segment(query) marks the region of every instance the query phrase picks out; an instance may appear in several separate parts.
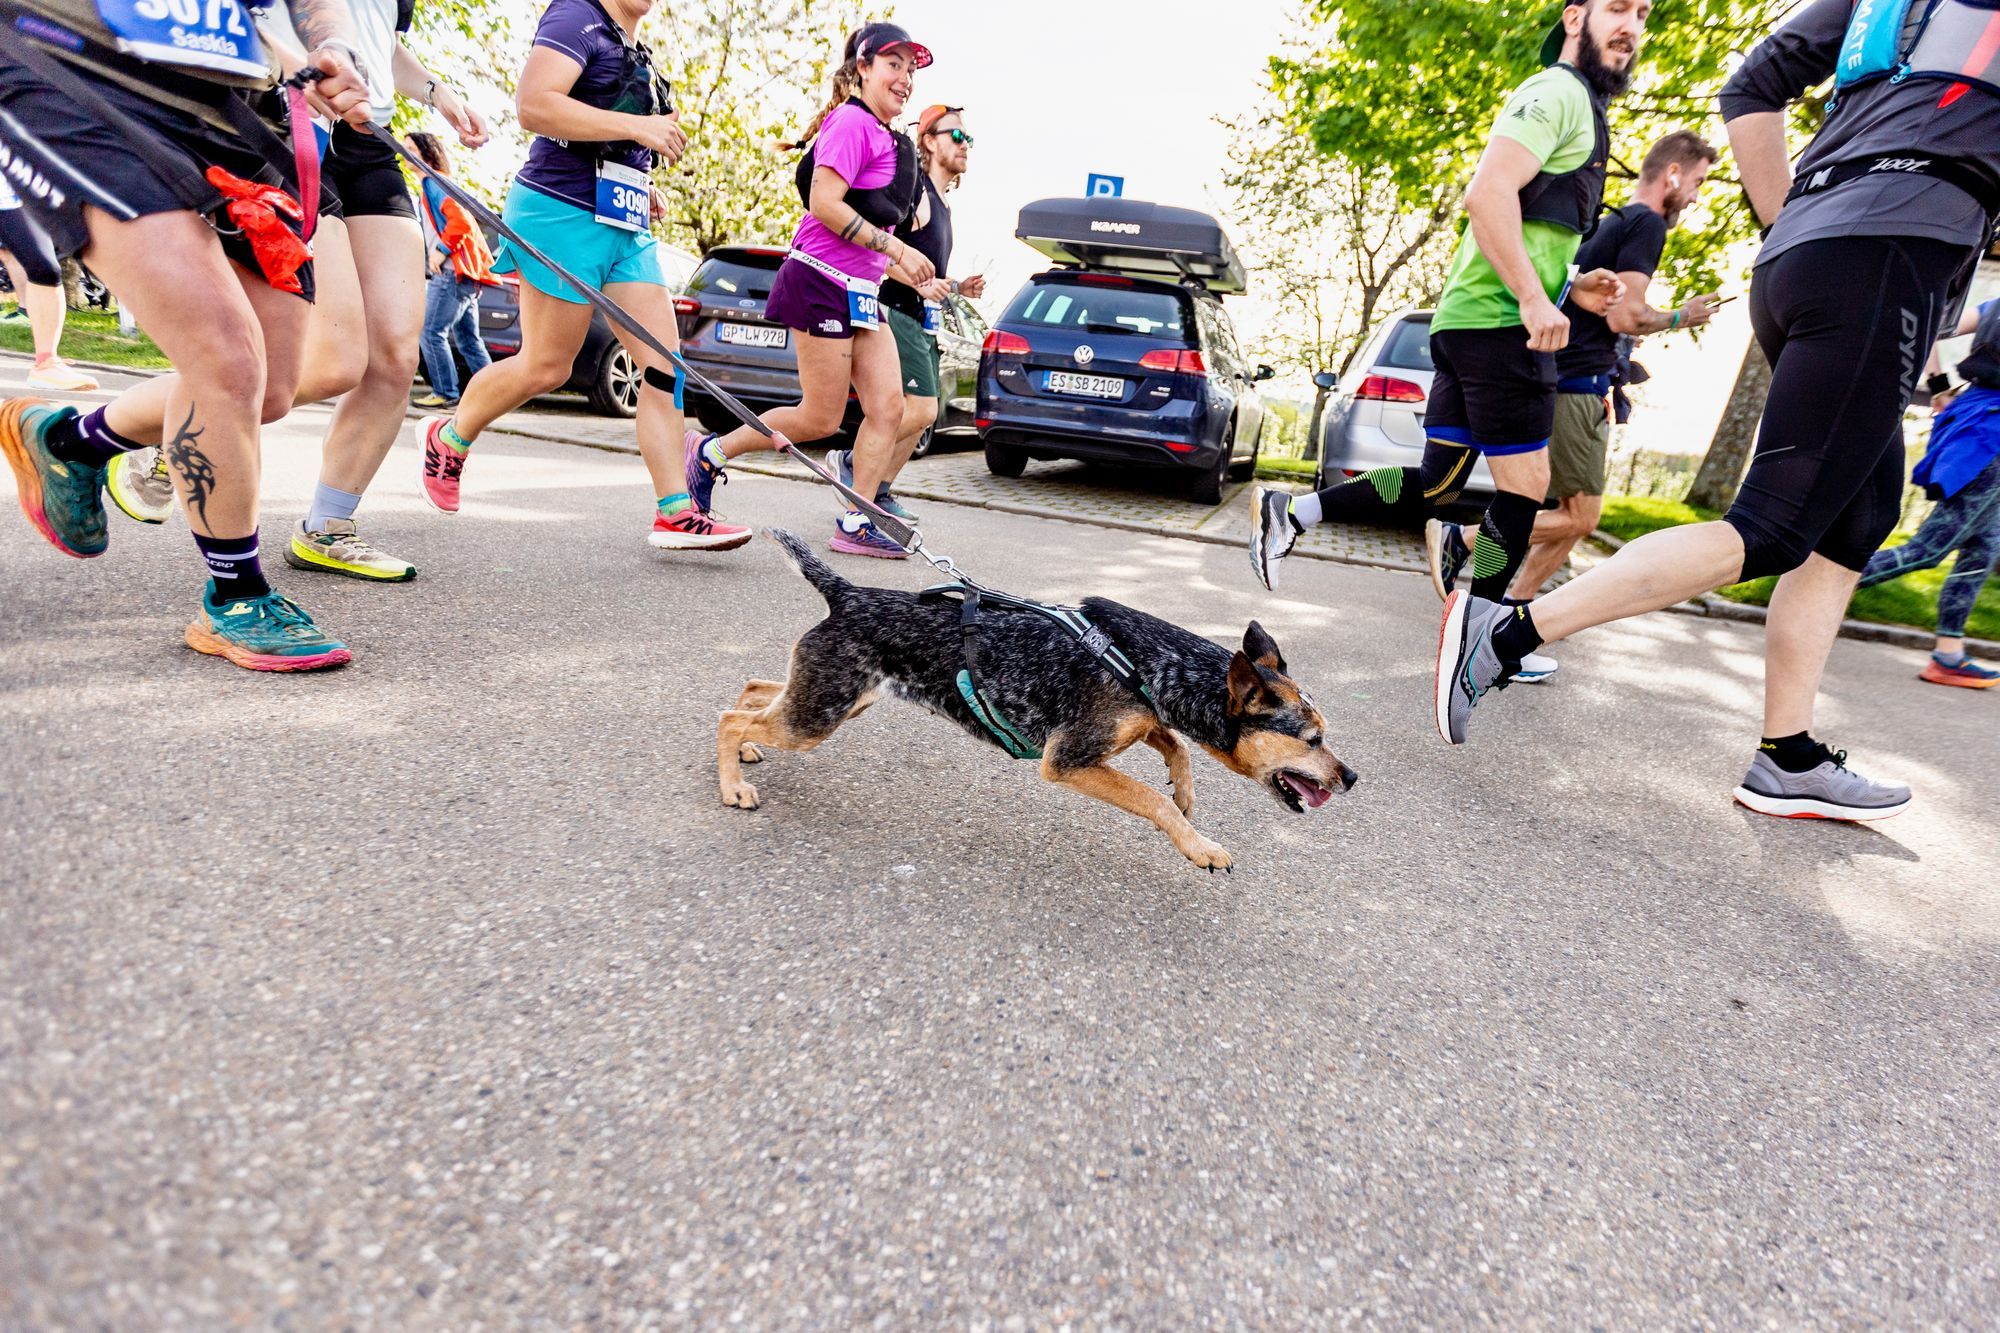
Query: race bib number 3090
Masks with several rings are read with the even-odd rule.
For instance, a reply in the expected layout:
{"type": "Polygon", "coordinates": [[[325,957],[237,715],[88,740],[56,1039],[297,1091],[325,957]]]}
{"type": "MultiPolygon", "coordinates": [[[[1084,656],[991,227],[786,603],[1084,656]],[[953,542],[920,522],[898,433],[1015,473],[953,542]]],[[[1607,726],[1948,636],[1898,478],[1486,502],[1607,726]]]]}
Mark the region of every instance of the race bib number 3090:
{"type": "Polygon", "coordinates": [[[645,231],[650,218],[651,196],[647,174],[633,167],[609,161],[600,161],[597,172],[594,213],[597,221],[629,231],[645,231]]]}
{"type": "Polygon", "coordinates": [[[117,40],[120,49],[145,60],[253,78],[270,74],[270,64],[249,16],[240,0],[96,0],[99,16],[117,40]]]}

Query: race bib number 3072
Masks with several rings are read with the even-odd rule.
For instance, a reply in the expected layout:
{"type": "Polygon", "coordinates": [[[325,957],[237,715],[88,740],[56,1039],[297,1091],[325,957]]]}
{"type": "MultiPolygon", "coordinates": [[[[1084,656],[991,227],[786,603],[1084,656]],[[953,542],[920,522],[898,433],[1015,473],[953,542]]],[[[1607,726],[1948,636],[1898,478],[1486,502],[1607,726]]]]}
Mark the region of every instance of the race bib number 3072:
{"type": "Polygon", "coordinates": [[[269,75],[270,64],[249,16],[240,0],[96,0],[99,16],[117,40],[120,49],[145,60],[253,78],[269,75]]]}

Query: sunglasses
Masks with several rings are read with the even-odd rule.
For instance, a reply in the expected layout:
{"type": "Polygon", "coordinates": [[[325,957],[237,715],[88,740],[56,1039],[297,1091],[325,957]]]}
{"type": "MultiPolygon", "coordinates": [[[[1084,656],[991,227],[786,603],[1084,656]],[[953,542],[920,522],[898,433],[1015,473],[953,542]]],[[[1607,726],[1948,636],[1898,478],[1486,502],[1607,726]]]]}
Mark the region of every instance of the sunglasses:
{"type": "Polygon", "coordinates": [[[962,129],[955,128],[947,130],[929,130],[927,134],[948,136],[953,143],[959,145],[971,146],[975,141],[974,136],[962,129]]]}

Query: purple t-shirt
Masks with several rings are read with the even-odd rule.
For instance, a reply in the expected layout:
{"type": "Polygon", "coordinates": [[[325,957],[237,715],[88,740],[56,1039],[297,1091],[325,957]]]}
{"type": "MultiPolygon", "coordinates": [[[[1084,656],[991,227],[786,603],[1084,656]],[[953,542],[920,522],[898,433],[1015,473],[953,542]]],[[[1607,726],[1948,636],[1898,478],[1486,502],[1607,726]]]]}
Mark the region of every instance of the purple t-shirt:
{"type": "MultiPolygon", "coordinates": [[[[552,0],[539,21],[533,45],[550,47],[583,66],[568,95],[592,107],[646,115],[651,108],[644,74],[645,66],[636,64],[636,48],[629,57],[623,32],[594,0],[552,0]]],[[[599,144],[578,144],[537,136],[517,177],[521,184],[587,210],[595,211],[595,170],[599,144]]],[[[628,141],[608,158],[647,172],[654,166],[651,151],[628,141]]]]}
{"type": "MultiPolygon", "coordinates": [[[[895,175],[897,157],[894,138],[874,115],[860,106],[845,102],[828,115],[813,143],[814,167],[832,169],[854,189],[874,189],[890,183],[895,175]]],[[[850,277],[879,282],[891,263],[888,255],[840,238],[808,211],[800,220],[793,242],[794,248],[823,261],[850,277]]]]}

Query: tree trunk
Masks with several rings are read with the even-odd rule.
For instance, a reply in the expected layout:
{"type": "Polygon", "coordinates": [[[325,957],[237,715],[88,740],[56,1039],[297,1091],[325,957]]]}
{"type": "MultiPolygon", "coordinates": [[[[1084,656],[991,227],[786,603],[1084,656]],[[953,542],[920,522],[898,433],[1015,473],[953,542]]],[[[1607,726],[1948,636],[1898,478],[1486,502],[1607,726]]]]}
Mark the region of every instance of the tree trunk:
{"type": "Polygon", "coordinates": [[[1720,511],[1729,508],[1739,487],[1753,448],[1771,378],[1770,367],[1754,337],[1747,347],[1739,373],[1708,450],[1685,499],[1689,505],[1720,511]]]}
{"type": "Polygon", "coordinates": [[[67,308],[71,310],[82,310],[88,308],[82,285],[82,273],[77,261],[72,258],[61,261],[62,286],[64,290],[67,308]]]}

